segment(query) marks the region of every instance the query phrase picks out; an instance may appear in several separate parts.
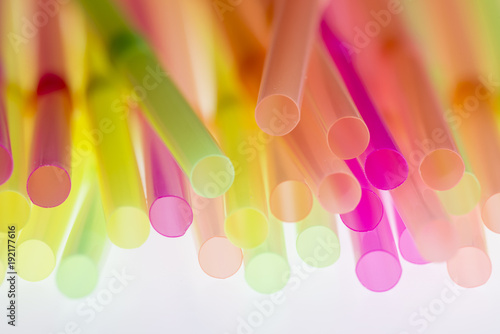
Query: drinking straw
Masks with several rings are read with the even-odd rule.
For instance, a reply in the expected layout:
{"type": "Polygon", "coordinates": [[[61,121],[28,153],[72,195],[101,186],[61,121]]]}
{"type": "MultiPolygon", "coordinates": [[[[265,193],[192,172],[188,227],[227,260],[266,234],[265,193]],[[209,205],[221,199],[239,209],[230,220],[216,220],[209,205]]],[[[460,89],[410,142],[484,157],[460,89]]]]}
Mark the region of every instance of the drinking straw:
{"type": "Polygon", "coordinates": [[[196,233],[198,245],[198,259],[201,269],[208,275],[215,278],[224,279],[234,275],[239,269],[243,261],[243,254],[240,248],[233,245],[226,237],[224,231],[224,203],[222,197],[211,199],[200,197],[191,191],[191,204],[194,209],[194,225],[196,233]]]}
{"type": "Polygon", "coordinates": [[[405,159],[397,147],[391,135],[382,121],[365,87],[357,73],[352,63],[352,59],[348,56],[348,52],[342,44],[342,42],[336,37],[326,21],[324,19],[321,24],[321,34],[326,47],[330,55],[343,79],[346,86],[358,110],[369,130],[370,136],[370,142],[365,152],[360,158],[363,163],[366,175],[371,184],[375,187],[382,190],[388,190],[396,188],[404,182],[408,175],[408,166],[405,159]]]}
{"type": "Polygon", "coordinates": [[[300,120],[303,91],[309,57],[312,47],[320,15],[323,5],[321,0],[308,1],[304,0],[291,1],[282,1],[277,2],[273,32],[264,67],[257,105],[255,111],[255,118],[258,125],[263,131],[271,135],[280,136],[287,134],[294,129],[300,120]]]}
{"type": "Polygon", "coordinates": [[[228,155],[236,167],[236,176],[232,186],[225,195],[225,208],[226,212],[225,227],[225,233],[228,239],[236,246],[242,248],[252,248],[256,247],[265,241],[268,233],[268,214],[267,199],[264,187],[264,182],[259,154],[249,155],[240,150],[241,145],[249,138],[257,135],[257,129],[253,128],[248,117],[245,119],[244,115],[249,106],[231,98],[221,97],[219,101],[218,113],[216,119],[220,135],[219,139],[228,155]],[[235,123],[241,126],[234,127],[235,123]]]}
{"type": "Polygon", "coordinates": [[[74,182],[75,187],[65,202],[59,206],[53,208],[33,207],[29,222],[22,231],[17,242],[17,272],[22,279],[33,282],[41,281],[50,275],[55,267],[59,252],[64,245],[66,233],[71,229],[78,213],[89,190],[89,182],[92,171],[87,164],[83,164],[74,170],[75,175],[74,182]]]}
{"type": "Polygon", "coordinates": [[[486,243],[480,215],[480,208],[478,207],[467,215],[453,217],[454,223],[458,231],[460,237],[459,244],[459,248],[457,252],[452,258],[447,261],[447,266],[448,272],[452,280],[460,286],[468,288],[478,287],[486,283],[489,279],[491,275],[492,269],[491,261],[488,255],[486,247],[486,243]]]}
{"type": "Polygon", "coordinates": [[[142,148],[144,157],[145,171],[146,198],[149,209],[149,217],[151,224],[156,231],[162,235],[168,237],[179,237],[185,234],[193,220],[193,213],[189,204],[186,200],[187,197],[185,177],[172,156],[166,147],[143,116],[138,113],[135,118],[136,122],[139,126],[142,137],[142,148]]]}
{"type": "Polygon", "coordinates": [[[454,255],[458,247],[458,238],[457,231],[444,211],[435,192],[430,189],[425,185],[416,171],[412,171],[412,173],[406,182],[402,186],[390,191],[396,208],[409,232],[414,240],[419,252],[426,261],[433,262],[439,262],[446,261],[454,255]]]}
{"type": "Polygon", "coordinates": [[[470,171],[466,170],[462,178],[457,185],[450,189],[445,191],[436,191],[440,201],[447,213],[451,215],[464,215],[472,211],[479,202],[481,197],[481,188],[480,183],[474,173],[470,171]]]}
{"type": "MultiPolygon", "coordinates": [[[[155,56],[143,40],[132,31],[109,0],[80,0],[87,14],[92,20],[107,46],[110,59],[121,71],[127,75],[137,94],[141,94],[140,99],[147,117],[161,138],[166,144],[181,168],[189,178],[194,190],[199,194],[206,197],[216,197],[224,194],[231,185],[234,178],[234,169],[230,161],[222,152],[210,134],[173,83],[168,74],[164,72],[155,56]]],[[[114,106],[126,112],[126,106],[118,99],[114,101],[114,106]]]]}
{"type": "Polygon", "coordinates": [[[31,160],[29,168],[29,176],[27,182],[27,193],[34,204],[46,208],[58,206],[65,201],[69,194],[71,187],[71,156],[67,149],[71,142],[70,128],[72,109],[69,90],[65,81],[63,49],[59,24],[59,17],[54,17],[44,26],[40,28],[38,43],[39,66],[38,70],[40,77],[37,89],[37,102],[34,130],[32,141],[31,160]]]}
{"type": "Polygon", "coordinates": [[[26,189],[27,173],[27,167],[24,140],[24,126],[22,116],[26,106],[24,96],[22,96],[18,87],[13,84],[6,87],[5,94],[5,103],[11,139],[11,143],[12,155],[15,167],[9,180],[0,187],[0,234],[7,232],[7,227],[15,225],[17,230],[21,230],[27,222],[31,211],[31,202],[28,197],[26,189]]]}
{"type": "Polygon", "coordinates": [[[313,194],[304,177],[295,164],[287,152],[283,142],[277,138],[272,140],[268,143],[266,148],[267,168],[267,177],[269,188],[269,204],[270,212],[279,220],[285,222],[297,222],[306,218],[311,211],[313,204],[313,194]]]}
{"type": "Polygon", "coordinates": [[[360,184],[362,193],[361,196],[361,200],[353,211],[346,213],[340,215],[342,222],[353,231],[364,232],[373,230],[380,222],[384,213],[384,207],[376,191],[369,183],[360,164],[356,159],[354,159],[345,161],[347,165],[360,184]]]}
{"type": "Polygon", "coordinates": [[[374,292],[383,292],[392,289],[398,282],[402,274],[402,270],[388,218],[385,212],[382,220],[378,226],[373,230],[368,232],[351,232],[351,239],[352,239],[356,263],[356,274],[361,284],[366,288],[374,292]]]}
{"type": "Polygon", "coordinates": [[[258,247],[244,251],[244,257],[245,279],[248,285],[254,290],[260,293],[267,294],[271,294],[280,290],[286,285],[290,277],[290,268],[287,257],[282,223],[272,216],[269,223],[269,234],[265,242],[258,247]]]}
{"type": "Polygon", "coordinates": [[[414,264],[427,264],[428,262],[421,255],[411,234],[406,227],[400,215],[391,202],[385,206],[389,218],[392,214],[398,238],[398,245],[399,251],[402,257],[407,261],[414,264]]]}
{"type": "Polygon", "coordinates": [[[312,53],[307,74],[306,89],[316,103],[318,114],[327,133],[327,139],[329,147],[336,156],[344,160],[356,158],[363,153],[368,146],[370,138],[370,134],[366,125],[359,113],[344,85],[340,82],[342,80],[334,66],[327,57],[326,51],[322,45],[318,43],[312,53]]]}
{"type": "Polygon", "coordinates": [[[88,295],[93,291],[97,284],[99,276],[99,267],[102,263],[108,242],[105,226],[105,218],[96,181],[86,196],[82,205],[78,213],[64,248],[64,251],[56,275],[56,282],[59,290],[66,296],[70,298],[81,298],[88,295]]]}
{"type": "Polygon", "coordinates": [[[121,248],[136,248],[143,244],[149,236],[150,228],[149,220],[146,211],[146,203],[135,156],[132,145],[126,118],[111,107],[121,94],[120,86],[110,77],[95,77],[88,87],[87,95],[91,126],[95,129],[106,128],[106,132],[102,137],[100,145],[96,147],[99,173],[99,181],[106,220],[106,230],[111,242],[121,248]]]}
{"type": "Polygon", "coordinates": [[[317,200],[315,200],[310,214],[304,219],[297,223],[297,229],[296,250],[301,259],[306,263],[314,267],[321,268],[329,266],[336,262],[340,255],[340,246],[336,228],[335,216],[329,213],[321,207],[317,200]]]}
{"type": "Polygon", "coordinates": [[[313,111],[316,107],[310,97],[306,95],[304,101],[301,121],[293,131],[284,138],[294,157],[297,164],[306,178],[308,183],[324,209],[332,213],[346,213],[352,211],[357,206],[360,201],[362,192],[359,183],[342,160],[338,159],[329,149],[325,139],[325,134],[314,117],[313,111]]]}
{"type": "Polygon", "coordinates": [[[0,59],[0,185],[4,184],[8,180],[12,174],[13,170],[13,160],[10,140],[8,124],[7,114],[5,106],[5,98],[6,100],[5,92],[3,72],[1,62],[1,56],[0,59]]]}

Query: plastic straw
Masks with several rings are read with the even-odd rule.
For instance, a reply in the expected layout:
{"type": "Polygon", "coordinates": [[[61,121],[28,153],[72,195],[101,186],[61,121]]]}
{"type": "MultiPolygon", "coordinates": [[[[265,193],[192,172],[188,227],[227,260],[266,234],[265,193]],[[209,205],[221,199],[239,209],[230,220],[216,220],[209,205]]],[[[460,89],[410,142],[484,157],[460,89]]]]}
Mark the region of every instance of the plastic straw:
{"type": "Polygon", "coordinates": [[[378,292],[383,292],[392,289],[398,282],[402,273],[402,269],[388,219],[387,214],[385,214],[381,222],[373,231],[365,232],[351,232],[352,241],[355,254],[356,266],[356,274],[361,284],[371,291],[378,292]]]}
{"type": "Polygon", "coordinates": [[[126,120],[118,113],[114,112],[110,106],[121,94],[119,87],[113,80],[101,78],[93,80],[88,89],[88,106],[92,127],[96,129],[104,127],[107,133],[103,135],[100,145],[96,148],[99,173],[99,182],[103,199],[103,205],[106,218],[106,229],[111,242],[122,248],[136,248],[143,244],[149,236],[150,228],[145,198],[126,120]]]}
{"type": "Polygon", "coordinates": [[[350,170],[360,183],[362,192],[360,201],[354,210],[340,215],[342,222],[353,231],[364,232],[373,230],[380,222],[384,214],[384,207],[375,189],[368,182],[360,164],[356,159],[351,160],[347,160],[346,163],[350,170]]]}
{"type": "Polygon", "coordinates": [[[479,206],[467,215],[454,217],[454,224],[458,231],[460,238],[458,251],[452,258],[447,261],[447,267],[449,275],[455,283],[463,287],[470,288],[481,286],[489,280],[492,272],[492,264],[487,252],[485,238],[480,213],[479,206]]]}
{"type": "Polygon", "coordinates": [[[323,209],[316,199],[310,214],[303,220],[297,223],[297,234],[296,245],[297,253],[304,262],[314,267],[321,268],[329,266],[336,262],[340,255],[340,244],[337,235],[335,216],[323,209]]]}
{"type": "Polygon", "coordinates": [[[266,148],[267,152],[267,178],[269,186],[269,207],[272,214],[279,220],[285,222],[297,222],[306,218],[311,211],[313,204],[313,195],[303,175],[298,169],[289,155],[287,154],[286,149],[281,141],[277,139],[273,139],[268,144],[266,148]]]}
{"type": "Polygon", "coordinates": [[[260,293],[269,294],[279,291],[287,284],[290,276],[290,268],[287,257],[282,223],[272,217],[269,224],[269,234],[265,242],[256,248],[244,251],[244,257],[245,277],[246,281],[251,288],[260,293]]]}
{"type": "Polygon", "coordinates": [[[341,80],[340,76],[336,69],[329,59],[323,46],[318,43],[312,52],[307,75],[306,90],[315,102],[317,106],[318,115],[322,121],[327,133],[327,139],[329,147],[336,156],[344,160],[356,158],[364,152],[368,146],[370,138],[370,133],[365,123],[361,117],[355,105],[341,80]]]}
{"type": "Polygon", "coordinates": [[[201,269],[208,275],[215,278],[224,279],[233,275],[238,271],[242,264],[243,260],[243,254],[240,248],[233,245],[226,237],[224,231],[224,203],[222,197],[211,199],[203,198],[192,192],[191,203],[194,209],[195,218],[194,223],[198,244],[198,259],[201,269]]]}
{"type": "Polygon", "coordinates": [[[335,36],[325,20],[321,22],[321,31],[324,42],[345,83],[348,90],[362,117],[370,132],[370,142],[365,152],[361,157],[367,177],[371,184],[379,189],[386,190],[394,189],[403,183],[406,179],[408,175],[408,167],[407,163],[381,119],[367,91],[353,66],[352,61],[348,55],[347,51],[340,40],[335,36]]]}
{"type": "Polygon", "coordinates": [[[271,39],[271,43],[266,57],[257,105],[255,111],[255,118],[257,123],[262,130],[270,135],[281,136],[286,134],[293,130],[300,120],[303,90],[309,57],[312,47],[323,2],[319,0],[306,1],[302,0],[295,1],[278,1],[276,10],[273,35],[271,39]]]}
{"type": "Polygon", "coordinates": [[[25,151],[25,137],[24,123],[22,118],[23,112],[27,106],[24,97],[17,86],[11,85],[6,89],[5,100],[10,132],[12,137],[11,142],[12,154],[15,167],[9,180],[0,187],[0,234],[6,232],[8,226],[15,225],[17,230],[21,230],[28,221],[31,209],[31,202],[28,196],[26,188],[27,176],[27,155],[25,151]]]}
{"type": "Polygon", "coordinates": [[[0,65],[0,185],[4,184],[10,177],[13,171],[13,160],[9,132],[6,107],[5,99],[6,100],[3,74],[2,72],[1,63],[0,65]]]}
{"type": "Polygon", "coordinates": [[[283,137],[295,158],[296,163],[307,178],[309,185],[317,197],[323,208],[332,213],[346,213],[352,211],[357,206],[360,201],[362,192],[359,183],[342,160],[338,159],[330,150],[327,145],[325,138],[325,134],[316,120],[313,113],[316,107],[310,97],[305,95],[301,121],[297,127],[289,134],[283,137]]]}
{"type": "Polygon", "coordinates": [[[136,120],[139,126],[142,137],[142,150],[144,155],[147,202],[149,209],[149,217],[151,224],[156,231],[162,235],[168,237],[179,237],[185,234],[192,222],[193,218],[192,209],[187,201],[186,182],[185,177],[172,156],[166,147],[147,122],[141,115],[137,114],[136,120]]]}
{"type": "Polygon", "coordinates": [[[98,188],[96,182],[91,188],[85,199],[83,204],[78,213],[65,247],[57,272],[56,281],[59,290],[66,296],[70,298],[81,298],[88,295],[93,291],[97,284],[99,276],[99,268],[102,263],[108,241],[105,226],[105,220],[98,188]]]}
{"type": "MultiPolygon", "coordinates": [[[[183,97],[168,75],[161,68],[157,59],[143,40],[131,31],[109,0],[96,1],[90,0],[81,0],[87,13],[94,23],[106,43],[111,61],[119,67],[129,78],[137,94],[142,94],[141,100],[147,117],[161,138],[166,144],[181,168],[189,178],[194,190],[199,194],[206,197],[216,197],[224,194],[231,185],[234,178],[234,169],[230,161],[222,152],[210,134],[183,97]]],[[[127,108],[117,98],[112,105],[123,110],[127,108]]]]}

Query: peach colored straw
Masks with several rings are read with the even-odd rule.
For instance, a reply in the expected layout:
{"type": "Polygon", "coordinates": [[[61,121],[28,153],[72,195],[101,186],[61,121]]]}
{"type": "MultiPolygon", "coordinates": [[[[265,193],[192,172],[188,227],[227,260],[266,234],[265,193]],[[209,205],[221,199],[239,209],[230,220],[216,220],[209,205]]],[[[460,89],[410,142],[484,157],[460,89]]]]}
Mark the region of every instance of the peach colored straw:
{"type": "Polygon", "coordinates": [[[262,130],[270,135],[281,136],[286,134],[293,130],[300,120],[304,84],[309,56],[313,43],[323,4],[321,0],[297,0],[293,1],[279,1],[276,10],[273,36],[271,40],[271,44],[266,57],[257,105],[255,111],[255,116],[257,123],[262,130]]]}
{"type": "Polygon", "coordinates": [[[267,147],[267,177],[269,188],[269,207],[272,214],[281,221],[286,222],[298,222],[307,217],[312,209],[313,201],[313,195],[302,174],[287,153],[283,143],[277,138],[270,141],[267,147]]]}
{"type": "Polygon", "coordinates": [[[366,124],[365,124],[345,87],[339,74],[327,56],[323,46],[318,42],[316,46],[313,50],[309,64],[306,83],[306,89],[311,95],[317,106],[318,115],[326,129],[328,144],[333,153],[339,158],[344,160],[356,158],[363,153],[368,146],[370,139],[370,134],[366,124]]]}
{"type": "Polygon", "coordinates": [[[456,254],[452,258],[447,261],[447,267],[449,275],[455,283],[463,287],[470,288],[480,286],[486,283],[491,276],[492,268],[492,264],[487,252],[485,237],[482,225],[479,206],[467,215],[459,216],[454,216],[453,221],[459,235],[459,248],[456,254]]]}
{"type": "Polygon", "coordinates": [[[302,172],[306,177],[309,185],[317,197],[324,209],[332,213],[346,213],[352,211],[359,204],[361,197],[361,188],[358,182],[344,162],[336,157],[330,150],[327,145],[325,138],[325,133],[321,128],[314,116],[316,106],[310,97],[306,95],[304,102],[302,113],[302,119],[298,126],[289,134],[283,137],[292,152],[296,162],[302,172]]]}
{"type": "Polygon", "coordinates": [[[243,261],[243,254],[240,248],[233,245],[226,237],[224,231],[224,205],[222,197],[210,199],[204,198],[191,191],[191,198],[190,202],[194,212],[194,224],[198,245],[198,259],[201,269],[208,275],[215,278],[225,279],[235,274],[241,266],[243,261]]]}

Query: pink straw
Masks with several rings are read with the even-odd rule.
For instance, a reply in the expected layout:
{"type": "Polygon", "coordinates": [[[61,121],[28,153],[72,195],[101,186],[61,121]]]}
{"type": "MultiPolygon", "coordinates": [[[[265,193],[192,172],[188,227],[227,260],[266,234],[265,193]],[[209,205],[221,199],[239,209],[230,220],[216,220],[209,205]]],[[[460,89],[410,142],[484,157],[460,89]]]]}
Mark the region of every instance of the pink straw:
{"type": "Polygon", "coordinates": [[[324,42],[343,79],[350,94],[369,130],[370,134],[370,142],[364,154],[360,157],[364,164],[364,168],[368,179],[372,185],[379,189],[386,190],[394,189],[403,183],[407,179],[408,173],[408,166],[405,159],[397,147],[391,135],[382,121],[365,87],[357,73],[353,65],[347,49],[343,46],[341,41],[335,35],[324,19],[321,24],[321,31],[324,42]]]}
{"type": "Polygon", "coordinates": [[[2,65],[0,63],[0,185],[6,182],[10,177],[12,173],[13,169],[13,161],[10,140],[8,128],[8,124],[4,101],[4,93],[5,95],[3,80],[4,80],[3,75],[2,65]]]}

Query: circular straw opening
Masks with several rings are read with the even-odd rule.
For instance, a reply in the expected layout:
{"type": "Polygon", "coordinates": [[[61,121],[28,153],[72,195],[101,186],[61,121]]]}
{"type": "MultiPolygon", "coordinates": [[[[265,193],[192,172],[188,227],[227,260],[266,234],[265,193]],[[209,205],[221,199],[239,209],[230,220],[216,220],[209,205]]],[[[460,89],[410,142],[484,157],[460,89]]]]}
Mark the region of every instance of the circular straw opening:
{"type": "Polygon", "coordinates": [[[57,286],[63,294],[70,298],[81,298],[90,294],[96,286],[98,281],[98,271],[96,265],[89,257],[82,255],[73,255],[64,259],[59,265],[56,277],[57,286]]]}
{"type": "Polygon", "coordinates": [[[71,189],[71,182],[69,174],[65,169],[52,165],[48,165],[37,168],[33,171],[29,177],[27,183],[27,191],[31,200],[35,205],[46,208],[56,207],[62,204],[67,198],[71,189]]]}
{"type": "Polygon", "coordinates": [[[206,157],[197,162],[191,173],[191,178],[190,178],[193,189],[198,195],[208,198],[214,198],[223,195],[231,186],[234,180],[235,175],[234,168],[229,158],[222,155],[215,155],[213,156],[206,157]]]}
{"type": "Polygon", "coordinates": [[[399,260],[390,253],[382,250],[376,250],[363,255],[358,261],[356,267],[356,274],[361,284],[373,292],[383,292],[392,289],[398,282],[402,273],[402,269],[399,260]]]}
{"type": "Polygon", "coordinates": [[[241,249],[235,246],[225,237],[212,237],[203,243],[199,250],[198,258],[200,266],[205,273],[210,276],[215,278],[224,279],[233,275],[240,269],[243,259],[243,255],[241,249]]]}
{"type": "Polygon", "coordinates": [[[268,222],[267,217],[257,210],[252,208],[242,208],[231,213],[226,217],[224,227],[225,233],[230,242],[234,245],[240,248],[247,249],[255,248],[264,242],[268,235],[268,222]]]}
{"type": "Polygon", "coordinates": [[[424,157],[419,168],[422,179],[431,189],[443,191],[451,189],[458,184],[464,173],[465,167],[461,156],[457,153],[448,149],[438,149],[431,152],[424,157]]]}
{"type": "Polygon", "coordinates": [[[362,119],[355,117],[345,117],[336,121],[330,128],[327,135],[328,144],[331,151],[338,157],[343,160],[354,159],[363,153],[366,149],[369,143],[370,137],[369,131],[365,123],[362,119]]]}
{"type": "Polygon", "coordinates": [[[55,267],[56,262],[55,255],[50,247],[45,243],[39,240],[32,239],[21,243],[18,248],[18,255],[16,268],[20,277],[27,281],[35,282],[40,281],[48,277],[52,272],[55,267]]]}
{"type": "Polygon", "coordinates": [[[450,222],[438,219],[438,220],[431,221],[420,229],[418,233],[414,237],[415,242],[422,257],[429,262],[443,262],[449,260],[454,255],[458,248],[458,236],[457,232],[450,222]]]}
{"type": "Polygon", "coordinates": [[[278,94],[274,94],[266,97],[259,102],[255,111],[255,116],[256,122],[260,129],[270,135],[277,136],[282,136],[291,132],[297,125],[300,119],[300,113],[299,106],[288,96],[278,94]]]}
{"type": "Polygon", "coordinates": [[[249,286],[257,292],[265,294],[270,294],[278,291],[285,287],[290,276],[290,268],[286,259],[274,253],[269,252],[267,253],[263,253],[256,256],[249,261],[245,267],[245,278],[249,286]]]}
{"type": "Polygon", "coordinates": [[[416,246],[415,242],[407,228],[401,234],[399,238],[399,249],[402,256],[405,260],[411,263],[416,264],[426,264],[428,263],[421,255],[419,251],[416,246]]]}
{"type": "Polygon", "coordinates": [[[275,217],[284,222],[297,222],[304,219],[311,211],[313,203],[313,196],[311,190],[304,182],[293,180],[288,180],[277,185],[271,192],[269,200],[269,204],[271,212],[275,217]]]}
{"type": "Polygon", "coordinates": [[[340,255],[340,247],[339,240],[335,232],[329,228],[324,226],[312,226],[301,232],[297,238],[296,245],[297,253],[304,262],[314,267],[321,268],[329,266],[336,262],[340,255]]]}
{"type": "Polygon", "coordinates": [[[340,217],[344,224],[353,231],[362,232],[370,231],[376,228],[382,219],[384,211],[382,202],[377,194],[368,189],[362,188],[361,193],[362,191],[361,200],[354,210],[345,214],[341,214],[340,217]]]}
{"type": "Polygon", "coordinates": [[[5,232],[8,225],[15,225],[19,231],[21,229],[26,225],[30,216],[31,208],[31,203],[28,198],[27,198],[20,193],[15,191],[7,190],[0,193],[0,225],[2,229],[0,232],[5,232]]]}
{"type": "Polygon", "coordinates": [[[184,235],[191,224],[193,220],[193,213],[191,208],[185,199],[175,196],[164,196],[156,199],[152,204],[149,211],[149,215],[152,227],[160,234],[167,237],[179,237],[184,235]]]}
{"type": "Polygon", "coordinates": [[[318,199],[323,208],[332,213],[341,214],[353,211],[360,201],[362,192],[360,185],[356,178],[348,174],[342,173],[335,173],[327,176],[318,186],[318,199]]]}
{"type": "Polygon", "coordinates": [[[496,193],[488,198],[483,206],[481,215],[484,223],[488,229],[496,233],[500,233],[500,193],[496,193]]]}
{"type": "Polygon", "coordinates": [[[450,189],[445,191],[438,191],[437,194],[446,211],[450,214],[459,216],[464,215],[473,210],[480,200],[481,192],[481,188],[479,182],[475,176],[475,175],[469,172],[465,172],[463,176],[457,185],[450,189]]]}
{"type": "Polygon", "coordinates": [[[112,243],[121,248],[128,249],[136,248],[142,245],[148,238],[150,230],[150,224],[147,215],[140,209],[133,207],[120,207],[113,212],[108,219],[106,226],[107,233],[109,238],[112,243]]]}
{"type": "Polygon", "coordinates": [[[8,150],[2,145],[0,145],[0,186],[4,183],[9,179],[12,174],[13,168],[13,163],[12,156],[9,150],[8,150]]]}
{"type": "Polygon", "coordinates": [[[408,178],[408,166],[405,158],[397,151],[390,149],[381,149],[373,152],[368,155],[365,162],[365,172],[367,178],[372,185],[378,189],[385,190],[390,190],[395,188],[402,184],[408,178]]]}
{"type": "Polygon", "coordinates": [[[452,280],[458,285],[467,288],[472,288],[480,286],[486,283],[490,278],[492,270],[492,265],[489,256],[481,249],[473,247],[463,247],[458,250],[454,257],[447,262],[447,266],[448,272],[452,280]]]}

